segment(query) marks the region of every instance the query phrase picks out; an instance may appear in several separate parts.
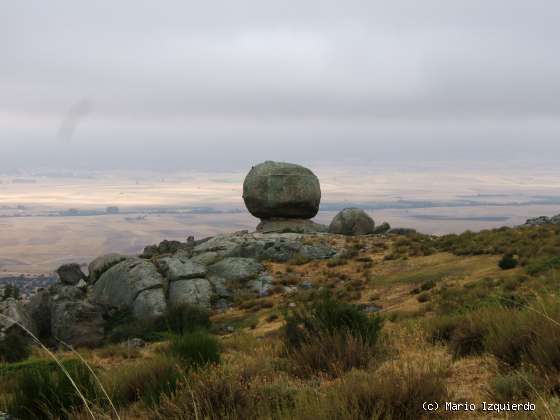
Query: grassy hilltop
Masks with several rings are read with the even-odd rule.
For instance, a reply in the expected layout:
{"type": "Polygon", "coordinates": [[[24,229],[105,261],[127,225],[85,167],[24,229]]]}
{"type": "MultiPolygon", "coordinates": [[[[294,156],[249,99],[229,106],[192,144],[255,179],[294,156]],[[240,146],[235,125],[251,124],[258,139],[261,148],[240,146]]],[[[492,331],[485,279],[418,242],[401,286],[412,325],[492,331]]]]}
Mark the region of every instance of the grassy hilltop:
{"type": "MultiPolygon", "coordinates": [[[[512,228],[435,237],[412,233],[408,235],[328,236],[328,240],[346,250],[334,258],[314,262],[296,257],[286,263],[263,262],[275,280],[269,296],[236,296],[231,310],[211,313],[196,307],[171,308],[160,322],[139,325],[125,313],[115,317],[109,335],[115,343],[95,350],[60,351],[56,354],[81,391],[83,399],[44,350],[33,349],[31,355],[20,341],[0,350],[0,409],[23,418],[92,418],[116,418],[115,409],[122,419],[387,419],[418,419],[426,415],[421,404],[426,401],[509,402],[535,402],[535,413],[507,413],[512,418],[555,418],[560,415],[560,298],[559,293],[560,248],[560,225],[512,228]],[[142,338],[148,344],[143,347],[132,346],[128,338],[142,338]],[[98,378],[98,382],[81,360],[82,357],[98,378]],[[19,348],[21,357],[8,358],[19,348]]],[[[442,417],[493,418],[484,412],[439,413],[442,417]]],[[[313,241],[316,236],[310,235],[304,240],[313,241]]]]}

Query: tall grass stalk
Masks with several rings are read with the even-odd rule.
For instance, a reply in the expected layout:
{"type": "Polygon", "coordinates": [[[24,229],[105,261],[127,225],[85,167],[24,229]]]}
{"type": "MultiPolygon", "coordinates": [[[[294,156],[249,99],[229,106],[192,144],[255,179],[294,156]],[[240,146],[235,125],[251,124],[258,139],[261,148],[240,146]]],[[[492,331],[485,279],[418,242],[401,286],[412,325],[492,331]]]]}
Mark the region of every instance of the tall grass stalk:
{"type": "Polygon", "coordinates": [[[118,412],[105,388],[100,380],[91,367],[87,362],[74,348],[63,341],[59,339],[56,340],[58,341],[68,349],[76,356],[80,359],[83,364],[87,367],[90,373],[93,377],[109,403],[117,419],[121,420],[120,416],[119,416],[118,412]]]}
{"type": "Polygon", "coordinates": [[[70,382],[83,402],[86,409],[91,418],[95,420],[95,417],[91,409],[87,400],[75,382],[72,377],[62,363],[56,356],[56,355],[45,346],[29,329],[12,318],[0,313],[0,317],[1,317],[17,325],[25,332],[47,353],[55,362],[63,372],[70,382]]]}

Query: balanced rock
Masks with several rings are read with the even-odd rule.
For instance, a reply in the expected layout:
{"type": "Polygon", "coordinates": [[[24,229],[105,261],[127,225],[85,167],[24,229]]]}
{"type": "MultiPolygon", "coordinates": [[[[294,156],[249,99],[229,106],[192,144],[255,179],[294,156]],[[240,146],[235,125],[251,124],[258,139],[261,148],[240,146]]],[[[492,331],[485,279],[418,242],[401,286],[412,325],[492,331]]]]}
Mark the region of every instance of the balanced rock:
{"type": "Polygon", "coordinates": [[[246,207],[253,216],[263,219],[280,218],[292,218],[309,219],[315,216],[319,209],[321,194],[319,180],[312,171],[302,166],[289,163],[267,161],[253,167],[244,180],[243,189],[243,197],[246,207]]]}
{"type": "Polygon", "coordinates": [[[71,263],[69,264],[65,264],[59,267],[56,271],[58,275],[60,280],[63,284],[72,285],[76,285],[81,280],[86,278],[85,274],[82,271],[79,264],[75,263],[71,263]]]}
{"type": "Polygon", "coordinates": [[[337,214],[332,221],[329,227],[329,232],[334,234],[351,235],[363,235],[372,234],[375,228],[375,224],[373,220],[364,210],[356,208],[346,208],[337,214]]]}

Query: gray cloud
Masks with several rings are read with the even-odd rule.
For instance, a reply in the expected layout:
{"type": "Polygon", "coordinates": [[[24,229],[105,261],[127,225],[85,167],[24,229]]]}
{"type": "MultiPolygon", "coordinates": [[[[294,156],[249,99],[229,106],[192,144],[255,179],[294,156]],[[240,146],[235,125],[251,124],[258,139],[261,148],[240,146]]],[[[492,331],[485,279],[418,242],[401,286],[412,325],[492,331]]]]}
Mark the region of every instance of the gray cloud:
{"type": "Polygon", "coordinates": [[[0,5],[0,144],[2,148],[0,163],[3,167],[46,164],[86,167],[168,167],[240,165],[272,155],[289,160],[315,160],[362,159],[374,161],[484,159],[552,158],[560,153],[560,80],[560,57],[556,52],[560,4],[553,1],[482,0],[458,1],[296,1],[274,2],[250,1],[223,2],[165,1],[155,3],[126,0],[89,2],[21,0],[0,5]],[[69,108],[85,97],[96,103],[95,113],[80,123],[79,142],[61,144],[58,139],[72,132],[75,125],[64,123],[69,108]]]}

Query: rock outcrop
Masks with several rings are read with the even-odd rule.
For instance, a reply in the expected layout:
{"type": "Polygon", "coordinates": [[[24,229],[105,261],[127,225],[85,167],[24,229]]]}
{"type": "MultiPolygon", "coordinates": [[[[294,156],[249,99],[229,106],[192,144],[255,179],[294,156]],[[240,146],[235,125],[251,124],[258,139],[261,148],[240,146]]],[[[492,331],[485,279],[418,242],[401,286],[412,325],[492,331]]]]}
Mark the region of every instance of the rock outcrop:
{"type": "Polygon", "coordinates": [[[302,166],[290,163],[267,161],[253,167],[244,180],[243,189],[243,197],[246,207],[252,215],[261,219],[272,219],[276,218],[287,219],[311,219],[318,213],[321,197],[321,193],[319,181],[312,171],[302,166]]]}
{"type": "Polygon", "coordinates": [[[142,319],[155,318],[163,314],[166,308],[166,302],[163,288],[164,280],[153,263],[139,258],[127,258],[104,272],[96,282],[93,288],[93,301],[103,306],[123,309],[127,308],[131,309],[135,316],[142,319]]]}
{"type": "Polygon", "coordinates": [[[280,219],[272,219],[262,220],[257,227],[255,231],[262,233],[324,233],[328,232],[328,226],[316,223],[310,220],[300,219],[280,219]]]}
{"type": "Polygon", "coordinates": [[[32,318],[29,315],[22,302],[13,298],[8,298],[0,302],[0,339],[2,339],[5,334],[10,334],[17,333],[24,337],[29,337],[25,329],[26,329],[35,334],[36,332],[36,328],[32,318]]]}
{"type": "Polygon", "coordinates": [[[346,208],[339,212],[333,219],[329,227],[329,232],[333,234],[352,235],[366,235],[374,233],[375,225],[373,220],[364,210],[356,208],[346,208]]]}
{"type": "Polygon", "coordinates": [[[88,267],[89,273],[89,278],[88,276],[89,283],[95,283],[102,274],[113,266],[126,259],[128,257],[121,254],[115,253],[111,253],[97,257],[90,263],[88,267]]]}
{"type": "Polygon", "coordinates": [[[382,224],[376,227],[375,228],[373,232],[375,234],[383,234],[388,233],[391,229],[390,223],[384,222],[382,224]]]}
{"type": "Polygon", "coordinates": [[[525,224],[527,226],[538,226],[555,224],[560,225],[560,214],[557,215],[552,217],[542,216],[536,218],[528,219],[525,224]]]}

